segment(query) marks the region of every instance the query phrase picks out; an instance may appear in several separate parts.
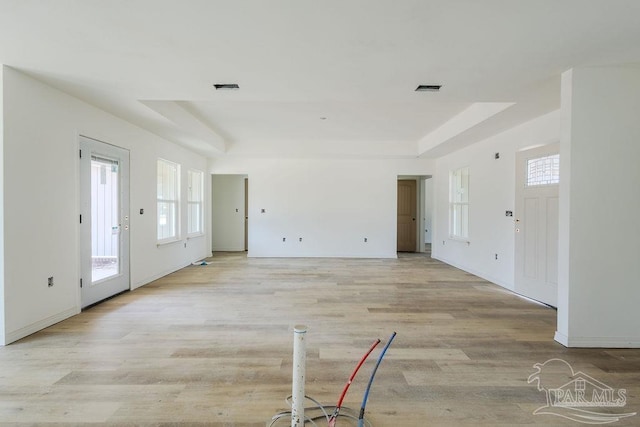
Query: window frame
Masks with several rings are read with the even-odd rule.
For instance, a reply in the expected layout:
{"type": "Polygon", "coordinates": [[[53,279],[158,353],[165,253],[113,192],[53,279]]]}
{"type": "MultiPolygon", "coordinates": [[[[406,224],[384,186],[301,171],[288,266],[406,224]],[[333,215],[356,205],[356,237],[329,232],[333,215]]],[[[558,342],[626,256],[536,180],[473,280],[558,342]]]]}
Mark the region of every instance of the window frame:
{"type": "Polygon", "coordinates": [[[157,158],[156,177],[157,194],[156,209],[156,237],[158,245],[176,242],[181,240],[180,217],[180,164],[161,158],[157,158]],[[169,204],[174,206],[173,224],[174,234],[166,237],[160,237],[161,217],[161,205],[169,204]],[[164,182],[161,182],[161,166],[170,167],[174,168],[173,177],[173,190],[174,198],[169,198],[163,197],[169,192],[164,187],[164,182]]]}
{"type": "Polygon", "coordinates": [[[187,169],[187,237],[195,237],[204,235],[204,172],[196,169],[187,169]],[[198,219],[197,230],[191,232],[193,223],[192,225],[191,206],[197,206],[198,219]],[[194,175],[199,177],[199,193],[196,201],[192,198],[193,194],[191,189],[193,185],[193,177],[194,175]]]}
{"type": "Polygon", "coordinates": [[[470,169],[468,165],[460,168],[450,171],[449,176],[449,234],[450,239],[468,242],[470,233],[469,231],[470,227],[470,169]],[[457,220],[459,216],[463,216],[459,225],[457,220]],[[466,173],[466,183],[463,181],[466,173]]]}
{"type": "Polygon", "coordinates": [[[526,159],[525,170],[525,188],[536,188],[554,186],[560,185],[560,153],[553,153],[529,158],[526,159]],[[532,162],[538,162],[538,165],[532,167],[532,162]]]}

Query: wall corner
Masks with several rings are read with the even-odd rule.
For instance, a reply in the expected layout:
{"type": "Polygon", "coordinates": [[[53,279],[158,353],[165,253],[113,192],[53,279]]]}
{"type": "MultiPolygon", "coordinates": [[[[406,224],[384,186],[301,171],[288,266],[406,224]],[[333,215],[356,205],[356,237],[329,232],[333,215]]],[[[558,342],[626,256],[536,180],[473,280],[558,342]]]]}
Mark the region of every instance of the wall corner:
{"type": "Polygon", "coordinates": [[[0,345],[6,345],[5,322],[5,291],[4,256],[4,72],[5,66],[0,63],[0,345]]]}

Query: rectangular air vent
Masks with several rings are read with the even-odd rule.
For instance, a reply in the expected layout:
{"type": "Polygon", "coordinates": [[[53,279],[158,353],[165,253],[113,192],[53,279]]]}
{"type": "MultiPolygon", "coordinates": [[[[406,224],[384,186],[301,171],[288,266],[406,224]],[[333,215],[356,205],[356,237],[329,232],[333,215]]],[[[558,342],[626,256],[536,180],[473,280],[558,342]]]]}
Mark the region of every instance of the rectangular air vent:
{"type": "Polygon", "coordinates": [[[414,90],[417,91],[426,91],[437,92],[441,89],[442,85],[420,85],[414,90]]]}
{"type": "Polygon", "coordinates": [[[239,89],[239,85],[237,84],[214,84],[215,89],[218,90],[235,90],[239,89]]]}

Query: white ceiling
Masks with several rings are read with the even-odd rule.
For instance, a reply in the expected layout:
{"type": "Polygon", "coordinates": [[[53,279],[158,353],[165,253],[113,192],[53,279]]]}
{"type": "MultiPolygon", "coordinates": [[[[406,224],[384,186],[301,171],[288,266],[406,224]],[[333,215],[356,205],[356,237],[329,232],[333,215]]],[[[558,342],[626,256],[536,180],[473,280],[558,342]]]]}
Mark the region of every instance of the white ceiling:
{"type": "Polygon", "coordinates": [[[0,0],[0,63],[19,69],[45,82],[168,139],[210,156],[440,156],[559,107],[559,73],[573,67],[640,63],[640,0],[393,0],[55,0],[0,0]],[[443,84],[440,93],[414,92],[418,84],[443,84]],[[225,92],[213,90],[213,83],[238,83],[241,90],[225,92]]]}

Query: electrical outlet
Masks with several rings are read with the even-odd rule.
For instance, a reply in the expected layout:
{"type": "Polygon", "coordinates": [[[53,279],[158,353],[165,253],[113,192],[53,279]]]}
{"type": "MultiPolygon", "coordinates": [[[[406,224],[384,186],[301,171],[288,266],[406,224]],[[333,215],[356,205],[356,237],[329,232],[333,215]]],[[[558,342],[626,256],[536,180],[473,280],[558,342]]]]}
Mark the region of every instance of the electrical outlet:
{"type": "Polygon", "coordinates": [[[365,243],[368,242],[368,238],[365,237],[364,240],[365,243]]]}
{"type": "Polygon", "coordinates": [[[302,242],[302,237],[300,237],[299,240],[299,242],[302,242]]]}
{"type": "Polygon", "coordinates": [[[282,240],[284,242],[286,242],[286,237],[283,237],[282,240]]]}
{"type": "Polygon", "coordinates": [[[498,255],[499,254],[495,253],[495,260],[498,260],[498,255]]]}
{"type": "Polygon", "coordinates": [[[47,279],[48,285],[48,287],[53,287],[54,283],[54,277],[52,276],[47,279]]]}

